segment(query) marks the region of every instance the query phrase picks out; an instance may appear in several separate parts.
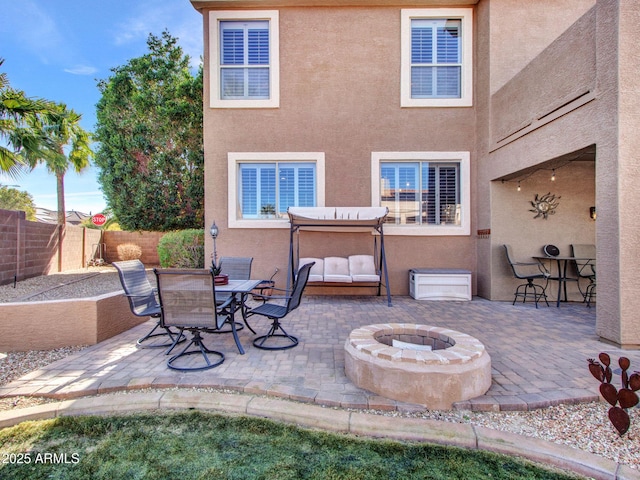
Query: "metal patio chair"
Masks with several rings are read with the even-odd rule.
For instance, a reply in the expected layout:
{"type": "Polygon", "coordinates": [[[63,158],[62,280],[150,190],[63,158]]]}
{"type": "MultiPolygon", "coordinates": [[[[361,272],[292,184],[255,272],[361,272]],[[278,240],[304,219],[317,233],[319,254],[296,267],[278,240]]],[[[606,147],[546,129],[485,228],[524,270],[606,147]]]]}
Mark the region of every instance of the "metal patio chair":
{"type": "MultiPolygon", "coordinates": [[[[221,274],[228,275],[229,280],[249,280],[251,276],[252,257],[220,257],[221,274]]],[[[243,298],[236,302],[236,310],[240,309],[244,321],[247,326],[254,334],[256,333],[246,321],[247,308],[245,298],[243,298]]],[[[223,304],[227,302],[231,295],[217,297],[218,304],[223,304]]],[[[245,327],[241,323],[237,322],[236,327],[239,331],[245,327]]],[[[216,333],[225,333],[225,331],[220,331],[216,333]]],[[[248,295],[244,294],[245,297],[248,295]]]]}
{"type": "Polygon", "coordinates": [[[591,301],[596,297],[596,247],[592,244],[571,244],[572,256],[576,258],[575,263],[576,270],[578,274],[578,288],[583,297],[583,302],[586,302],[589,308],[591,305],[591,301]],[[581,287],[580,280],[583,279],[590,281],[585,287],[581,287]]]}
{"type": "MultiPolygon", "coordinates": [[[[281,325],[280,321],[300,305],[302,295],[308,281],[310,271],[315,262],[311,262],[301,267],[298,273],[292,289],[290,295],[270,297],[267,302],[248,311],[247,316],[250,317],[257,315],[266,317],[272,321],[271,326],[267,334],[258,337],[254,339],[253,344],[256,348],[268,350],[282,350],[295,347],[298,343],[297,337],[288,334],[281,325]],[[280,299],[284,301],[284,305],[269,303],[273,299],[280,299]]],[[[281,290],[279,289],[273,288],[273,290],[281,290]]]]}
{"type": "Polygon", "coordinates": [[[129,303],[131,311],[135,316],[156,318],[157,322],[151,331],[136,341],[136,345],[141,348],[159,348],[172,347],[186,339],[183,335],[161,325],[161,309],[156,294],[156,290],[149,281],[143,263],[139,260],[131,260],[127,261],[115,262],[112,264],[118,272],[121,284],[129,303]],[[160,337],[166,337],[170,340],[163,343],[154,343],[160,337]]]}
{"type": "Polygon", "coordinates": [[[538,301],[543,298],[547,306],[549,306],[547,299],[546,290],[550,274],[540,262],[518,262],[513,260],[512,250],[510,245],[503,245],[507,259],[512,269],[514,276],[519,279],[526,280],[526,282],[518,286],[515,293],[513,305],[518,298],[522,298],[524,303],[527,298],[533,298],[535,303],[536,308],[538,308],[538,301]],[[545,279],[544,286],[533,282],[539,279],[545,279]]]}
{"type": "Polygon", "coordinates": [[[227,310],[232,299],[228,298],[228,302],[218,306],[216,302],[214,278],[212,271],[187,269],[154,269],[158,284],[158,294],[162,311],[162,326],[166,328],[173,327],[178,328],[182,333],[185,329],[193,334],[191,340],[181,352],[171,357],[166,363],[169,368],[182,371],[197,371],[213,368],[223,363],[225,357],[223,353],[206,347],[203,342],[202,333],[213,333],[219,331],[226,323],[230,323],[235,340],[239,342],[231,313],[227,310]],[[186,358],[195,355],[201,355],[203,362],[199,362],[186,358]]]}

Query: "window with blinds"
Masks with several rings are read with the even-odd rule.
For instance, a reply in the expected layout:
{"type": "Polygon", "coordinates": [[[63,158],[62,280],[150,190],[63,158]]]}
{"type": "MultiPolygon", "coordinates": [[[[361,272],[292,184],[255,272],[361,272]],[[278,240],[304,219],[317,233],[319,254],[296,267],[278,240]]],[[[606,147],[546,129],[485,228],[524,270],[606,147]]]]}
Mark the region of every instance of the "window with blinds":
{"type": "Polygon", "coordinates": [[[268,99],[270,95],[270,46],[269,21],[220,21],[220,91],[221,98],[226,100],[241,99],[268,99]]]}
{"type": "Polygon", "coordinates": [[[401,107],[469,107],[473,105],[473,8],[463,7],[459,8],[422,8],[401,10],[401,107]]]}
{"type": "Polygon", "coordinates": [[[389,215],[386,222],[401,225],[415,224],[420,225],[460,225],[460,165],[456,162],[410,162],[380,162],[380,169],[381,188],[380,193],[380,205],[389,207],[389,215]]]}
{"type": "Polygon", "coordinates": [[[292,206],[303,207],[316,206],[316,164],[310,163],[275,162],[273,163],[239,163],[238,196],[240,207],[240,219],[257,219],[282,218],[286,217],[288,207],[292,206]]]}
{"type": "Polygon", "coordinates": [[[461,98],[461,58],[461,21],[448,19],[412,19],[411,24],[411,98],[461,98]]]}

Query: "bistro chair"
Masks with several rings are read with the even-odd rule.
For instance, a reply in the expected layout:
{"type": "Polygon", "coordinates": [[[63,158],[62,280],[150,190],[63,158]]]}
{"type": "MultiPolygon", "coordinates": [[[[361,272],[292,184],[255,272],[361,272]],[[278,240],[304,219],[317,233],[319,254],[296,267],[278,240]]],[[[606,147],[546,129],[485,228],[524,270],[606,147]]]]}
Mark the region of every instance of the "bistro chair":
{"type": "Polygon", "coordinates": [[[575,265],[578,276],[578,288],[583,297],[583,302],[587,302],[587,306],[591,307],[591,301],[595,298],[596,294],[596,247],[592,244],[571,244],[572,256],[576,258],[575,265]],[[581,287],[580,279],[588,280],[586,287],[581,287]]]}
{"type": "MultiPolygon", "coordinates": [[[[252,257],[220,257],[221,274],[228,275],[229,280],[249,280],[251,276],[252,257]]],[[[234,304],[236,309],[236,310],[240,309],[244,321],[247,326],[254,334],[256,333],[246,321],[246,315],[247,311],[246,302],[246,298],[243,298],[234,304]]],[[[230,295],[217,297],[217,303],[220,305],[228,302],[230,295]]],[[[243,329],[244,327],[241,323],[237,322],[236,325],[237,330],[243,329]]],[[[226,333],[229,331],[222,331],[222,330],[216,333],[226,333]]],[[[247,293],[242,295],[246,297],[247,293]]]]}
{"type": "Polygon", "coordinates": [[[514,275],[517,279],[526,280],[526,282],[518,286],[515,293],[513,304],[514,305],[518,298],[522,298],[524,303],[528,297],[534,300],[536,308],[538,308],[538,303],[540,299],[544,299],[545,303],[549,306],[546,293],[546,289],[550,275],[541,263],[537,262],[518,262],[514,260],[512,250],[510,245],[503,245],[507,259],[512,269],[514,275]],[[543,286],[534,282],[534,280],[539,280],[544,278],[545,282],[543,286]]]}
{"type": "Polygon", "coordinates": [[[230,280],[249,280],[251,275],[252,257],[220,257],[221,274],[227,274],[230,280]]]}
{"type": "MultiPolygon", "coordinates": [[[[283,305],[271,303],[268,301],[248,311],[247,316],[259,315],[266,317],[272,321],[271,327],[266,335],[260,336],[253,340],[253,344],[256,348],[268,350],[282,350],[292,348],[298,345],[298,339],[285,331],[280,322],[285,317],[299,306],[301,302],[302,295],[308,281],[310,270],[314,264],[313,262],[302,266],[299,270],[292,289],[290,295],[280,296],[273,296],[269,299],[280,299],[284,301],[283,305]]],[[[272,290],[281,290],[275,288],[272,290]]]]}
{"type": "Polygon", "coordinates": [[[131,311],[135,316],[156,318],[157,322],[151,331],[136,341],[139,348],[159,348],[172,347],[176,344],[185,340],[184,335],[174,332],[169,328],[161,326],[161,309],[156,295],[157,291],[150,283],[143,263],[139,259],[112,263],[118,272],[123,289],[128,300],[131,311]],[[169,339],[163,343],[157,343],[158,337],[165,337],[169,339]]]}
{"type": "Polygon", "coordinates": [[[154,269],[158,284],[158,294],[162,311],[162,326],[166,328],[173,327],[178,328],[181,332],[185,330],[192,332],[192,339],[181,352],[171,357],[167,362],[167,366],[171,369],[183,371],[197,371],[213,368],[223,363],[225,357],[223,353],[204,346],[202,334],[216,332],[228,322],[231,326],[236,341],[237,334],[232,317],[227,309],[233,299],[229,298],[227,303],[218,306],[216,302],[214,278],[212,271],[187,269],[154,269]],[[184,360],[192,355],[200,355],[202,362],[184,360]]]}

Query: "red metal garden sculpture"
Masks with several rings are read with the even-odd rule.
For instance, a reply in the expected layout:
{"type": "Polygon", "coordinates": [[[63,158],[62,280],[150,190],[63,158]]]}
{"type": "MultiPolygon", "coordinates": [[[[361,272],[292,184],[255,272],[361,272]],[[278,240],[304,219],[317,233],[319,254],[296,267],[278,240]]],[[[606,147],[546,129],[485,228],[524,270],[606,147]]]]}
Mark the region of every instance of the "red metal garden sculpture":
{"type": "Polygon", "coordinates": [[[621,436],[628,431],[630,424],[630,418],[626,410],[633,407],[640,402],[636,391],[640,390],[640,373],[636,371],[629,376],[627,372],[630,366],[630,360],[625,357],[620,357],[618,363],[621,369],[621,381],[622,387],[619,391],[611,382],[612,376],[612,372],[610,365],[611,360],[609,355],[605,353],[599,353],[599,363],[593,359],[588,359],[589,369],[593,376],[601,382],[600,388],[600,392],[605,400],[612,405],[608,412],[609,419],[621,436]]]}

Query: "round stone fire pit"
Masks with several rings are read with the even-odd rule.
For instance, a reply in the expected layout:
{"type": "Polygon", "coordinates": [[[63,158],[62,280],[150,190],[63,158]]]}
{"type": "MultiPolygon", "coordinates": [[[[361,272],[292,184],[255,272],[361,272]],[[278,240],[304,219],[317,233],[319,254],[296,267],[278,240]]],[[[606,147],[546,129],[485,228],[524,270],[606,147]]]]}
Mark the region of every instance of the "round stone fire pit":
{"type": "Polygon", "coordinates": [[[423,405],[430,409],[451,409],[453,403],[482,395],[491,387],[491,359],[484,346],[479,340],[466,334],[449,329],[425,325],[395,323],[364,326],[352,331],[345,344],[345,371],[348,378],[357,386],[395,400],[423,405]]]}

